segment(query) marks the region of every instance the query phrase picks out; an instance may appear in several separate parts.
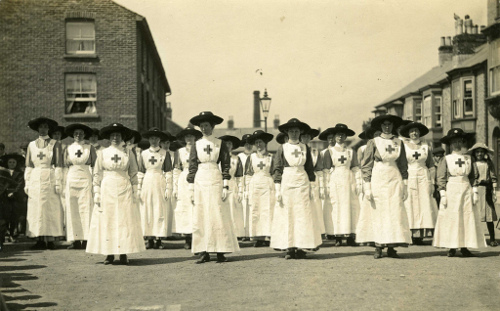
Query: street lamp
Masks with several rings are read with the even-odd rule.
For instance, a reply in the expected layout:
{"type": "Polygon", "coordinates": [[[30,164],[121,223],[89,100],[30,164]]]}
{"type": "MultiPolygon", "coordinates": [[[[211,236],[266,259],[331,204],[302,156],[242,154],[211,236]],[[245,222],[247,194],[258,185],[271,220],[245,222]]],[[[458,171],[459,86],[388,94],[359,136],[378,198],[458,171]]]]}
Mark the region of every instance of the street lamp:
{"type": "Polygon", "coordinates": [[[265,124],[265,132],[267,132],[267,118],[269,114],[271,103],[272,98],[268,97],[267,90],[265,88],[264,97],[260,98],[261,108],[262,108],[265,124]]]}

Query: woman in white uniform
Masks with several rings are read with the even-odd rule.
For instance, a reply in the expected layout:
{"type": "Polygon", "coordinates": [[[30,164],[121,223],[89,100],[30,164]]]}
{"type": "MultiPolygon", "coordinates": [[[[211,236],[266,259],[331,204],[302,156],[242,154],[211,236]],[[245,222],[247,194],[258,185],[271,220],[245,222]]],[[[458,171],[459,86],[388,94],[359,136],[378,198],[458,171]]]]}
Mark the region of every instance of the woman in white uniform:
{"type": "MultiPolygon", "coordinates": [[[[248,201],[248,193],[244,192],[242,202],[243,212],[244,224],[244,228],[245,232],[244,237],[241,238],[242,241],[249,241],[250,239],[249,237],[250,235],[249,231],[250,229],[249,221],[250,223],[250,213],[248,201]]],[[[248,139],[252,134],[243,134],[242,137],[240,146],[245,148],[242,152],[238,153],[238,156],[243,166],[245,166],[248,158],[253,152],[254,146],[248,143],[248,139]]],[[[244,175],[242,181],[245,185],[245,177],[244,175]]]]}
{"type": "Polygon", "coordinates": [[[171,235],[171,217],[172,213],[171,209],[170,198],[173,190],[172,173],[173,167],[169,156],[166,151],[160,148],[159,144],[161,139],[167,138],[166,134],[162,132],[157,128],[152,128],[141,135],[149,140],[150,146],[148,149],[142,151],[139,161],[138,184],[138,188],[140,200],[140,206],[143,235],[148,242],[146,248],[163,249],[161,238],[165,238],[171,235]]]}
{"type": "Polygon", "coordinates": [[[413,244],[419,245],[423,244],[423,238],[432,237],[437,216],[437,203],[433,197],[434,187],[434,180],[432,177],[435,173],[435,168],[433,158],[428,146],[421,138],[429,132],[428,128],[423,124],[416,122],[411,122],[400,129],[400,135],[408,139],[404,143],[408,166],[408,197],[405,201],[405,206],[409,221],[409,226],[412,233],[412,240],[413,244]]]}
{"type": "MultiPolygon", "coordinates": [[[[325,237],[329,240],[335,240],[334,233],[333,209],[331,196],[329,187],[328,187],[330,175],[330,170],[324,169],[324,162],[323,165],[323,178],[324,190],[325,194],[321,200],[322,204],[323,217],[325,230],[325,237]]],[[[319,135],[319,139],[328,142],[328,146],[320,152],[320,158],[324,161],[325,157],[327,157],[329,152],[329,148],[333,148],[335,145],[335,139],[334,135],[319,135]]]]}
{"type": "Polygon", "coordinates": [[[237,149],[241,145],[241,140],[235,136],[225,135],[218,138],[225,143],[229,153],[231,154],[231,166],[229,172],[231,178],[229,181],[228,199],[223,204],[229,204],[231,212],[231,215],[234,227],[235,233],[238,239],[245,237],[244,219],[242,202],[244,194],[244,185],[243,181],[244,177],[244,169],[240,159],[237,155],[232,154],[233,149],[237,149]]]}
{"type": "Polygon", "coordinates": [[[448,257],[454,257],[459,247],[463,257],[471,257],[476,256],[467,249],[474,248],[486,247],[486,242],[483,235],[480,224],[480,217],[478,208],[474,205],[478,203],[479,197],[478,183],[479,177],[476,164],[472,160],[471,156],[466,154],[467,141],[471,138],[473,134],[464,132],[461,128],[454,128],[449,130],[446,136],[441,139],[441,142],[449,146],[451,153],[445,156],[444,160],[440,162],[437,174],[437,182],[441,197],[440,208],[438,214],[433,242],[433,246],[440,248],[449,248],[448,257]]]}
{"type": "Polygon", "coordinates": [[[308,125],[293,117],[286,123],[279,126],[281,132],[287,133],[290,140],[279,147],[275,157],[274,176],[276,199],[279,204],[275,209],[273,219],[271,241],[271,248],[287,251],[284,259],[302,259],[306,257],[306,250],[317,250],[322,243],[320,230],[311,200],[313,196],[313,191],[311,183],[315,181],[315,175],[310,150],[306,145],[300,142],[300,135],[310,129],[308,125]]]}
{"type": "Polygon", "coordinates": [[[96,151],[92,145],[85,143],[84,138],[92,134],[92,129],[85,125],[77,123],[66,126],[65,133],[75,141],[64,150],[64,163],[67,168],[65,197],[66,203],[66,239],[72,243],[67,249],[86,249],[93,207],[93,184],[92,173],[97,157],[96,151]]]}
{"type": "Polygon", "coordinates": [[[215,125],[222,123],[223,119],[206,110],[189,120],[191,124],[200,127],[203,137],[197,141],[191,149],[189,160],[189,173],[187,177],[191,199],[194,205],[193,212],[193,229],[192,252],[199,255],[198,263],[203,263],[210,260],[209,253],[217,253],[217,262],[221,263],[227,261],[224,254],[239,251],[239,247],[231,217],[231,212],[228,204],[221,204],[228,198],[229,184],[230,154],[222,141],[213,136],[213,130],[215,125]]]}
{"type": "Polygon", "coordinates": [[[95,166],[93,183],[94,187],[94,200],[96,204],[91,221],[90,232],[86,251],[90,253],[107,255],[104,262],[105,265],[113,263],[115,254],[119,255],[120,263],[125,265],[129,263],[127,254],[137,253],[145,250],[141,225],[141,217],[138,205],[138,195],[137,162],[133,152],[122,145],[122,139],[127,140],[131,131],[120,123],[114,123],[106,127],[102,128],[100,133],[103,138],[110,140],[111,145],[99,152],[95,166]]]}
{"type": "Polygon", "coordinates": [[[61,204],[60,195],[62,191],[63,175],[63,159],[61,143],[49,137],[48,133],[50,129],[54,129],[57,125],[56,121],[43,117],[32,120],[28,122],[28,126],[33,130],[39,132],[39,138],[31,142],[28,146],[26,157],[25,180],[25,191],[28,196],[27,224],[26,235],[33,238],[38,236],[38,241],[31,249],[55,249],[54,237],[59,237],[64,236],[63,219],[63,209],[61,204]]]}
{"type": "Polygon", "coordinates": [[[402,246],[407,247],[411,242],[411,233],[409,228],[408,219],[404,206],[404,201],[407,197],[407,181],[408,177],[406,153],[402,142],[396,135],[395,129],[402,120],[398,117],[393,115],[383,115],[373,119],[370,126],[374,130],[381,130],[381,135],[368,142],[361,166],[362,173],[365,183],[365,195],[369,200],[374,199],[375,209],[373,215],[377,230],[374,231],[374,240],[376,248],[374,258],[377,259],[382,257],[382,248],[388,247],[387,256],[394,258],[400,258],[393,247],[402,246]]]}
{"type": "Polygon", "coordinates": [[[174,180],[173,193],[173,197],[176,201],[174,212],[174,225],[173,232],[185,237],[184,249],[191,249],[192,241],[192,226],[193,216],[192,216],[194,205],[191,200],[187,178],[189,171],[189,156],[196,141],[204,135],[201,132],[193,128],[187,127],[177,134],[177,140],[185,142],[186,145],[178,150],[179,161],[174,166],[174,170],[178,178],[174,180]]]}
{"type": "Polygon", "coordinates": [[[340,246],[343,238],[347,238],[347,244],[351,246],[355,246],[355,235],[359,212],[359,203],[357,194],[361,192],[362,185],[357,156],[355,151],[351,148],[346,146],[346,138],[356,134],[344,124],[339,123],[334,127],[328,129],[321,133],[322,137],[334,136],[335,146],[328,148],[328,152],[324,153],[324,169],[329,171],[328,184],[332,207],[334,235],[336,240],[336,245],[340,246]]]}
{"type": "Polygon", "coordinates": [[[248,139],[248,143],[254,146],[255,152],[249,156],[245,165],[245,190],[248,194],[248,200],[250,212],[250,219],[249,224],[251,237],[255,242],[254,247],[269,246],[269,242],[265,240],[270,238],[275,204],[274,182],[272,177],[273,161],[273,156],[267,150],[267,144],[272,140],[274,136],[261,130],[256,130],[248,139]]]}

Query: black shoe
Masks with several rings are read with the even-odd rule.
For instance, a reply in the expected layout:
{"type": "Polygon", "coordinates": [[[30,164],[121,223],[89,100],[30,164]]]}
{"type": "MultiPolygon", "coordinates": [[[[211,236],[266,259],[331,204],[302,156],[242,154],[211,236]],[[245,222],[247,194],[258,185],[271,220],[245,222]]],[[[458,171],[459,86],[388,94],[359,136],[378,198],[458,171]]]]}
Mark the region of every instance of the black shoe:
{"type": "Polygon", "coordinates": [[[395,258],[400,258],[400,256],[398,255],[396,250],[392,247],[388,247],[387,253],[388,257],[395,258]]]}
{"type": "Polygon", "coordinates": [[[43,241],[37,241],[36,244],[31,247],[32,250],[46,250],[47,248],[47,246],[45,242],[43,241]]]}
{"type": "Polygon", "coordinates": [[[146,246],[146,249],[150,249],[154,248],[154,240],[152,239],[148,239],[146,246]]]}
{"type": "Polygon", "coordinates": [[[162,244],[161,239],[157,239],[154,246],[154,249],[163,249],[163,245],[162,244]]]}
{"type": "Polygon", "coordinates": [[[341,246],[342,244],[342,240],[340,239],[336,239],[335,244],[333,245],[337,246],[341,246]]]}
{"type": "Polygon", "coordinates": [[[186,237],[184,247],[184,249],[189,250],[191,249],[192,245],[192,238],[190,237],[186,237]]]}
{"type": "Polygon", "coordinates": [[[80,241],[74,241],[71,245],[66,248],[69,249],[79,249],[83,248],[80,246],[82,246],[80,241]]]}
{"type": "Polygon", "coordinates": [[[270,247],[270,241],[263,241],[263,245],[269,247],[270,247]]]}
{"type": "Polygon", "coordinates": [[[463,257],[475,257],[477,256],[472,253],[466,248],[461,248],[460,251],[463,257]]]}
{"type": "Polygon", "coordinates": [[[423,239],[421,238],[412,238],[412,243],[415,245],[423,245],[423,239]]]}
{"type": "Polygon", "coordinates": [[[104,261],[104,263],[103,261],[104,265],[108,265],[113,263],[114,259],[114,255],[108,255],[104,261]]]}
{"type": "Polygon", "coordinates": [[[55,250],[56,248],[56,246],[54,242],[48,242],[47,245],[47,249],[51,250],[55,250]]]}
{"type": "Polygon", "coordinates": [[[200,253],[198,260],[194,263],[199,264],[201,264],[207,262],[211,261],[210,260],[210,256],[209,253],[205,252],[201,252],[203,253],[200,253]]]}
{"type": "Polygon", "coordinates": [[[254,247],[261,247],[265,246],[265,241],[259,240],[257,240],[254,245],[254,247]]]}
{"type": "Polygon", "coordinates": [[[375,250],[374,258],[377,259],[384,257],[382,255],[382,248],[378,247],[376,247],[375,250]]]}
{"type": "Polygon", "coordinates": [[[285,257],[286,260],[291,259],[295,259],[296,257],[295,249],[288,249],[286,254],[285,257]]]}
{"type": "Polygon", "coordinates": [[[355,239],[353,237],[349,237],[348,239],[347,237],[347,245],[350,246],[356,246],[355,239]]]}
{"type": "Polygon", "coordinates": [[[228,261],[226,257],[225,257],[223,253],[217,253],[217,263],[221,263],[226,262],[228,261]]]}
{"type": "Polygon", "coordinates": [[[306,257],[306,252],[300,249],[299,248],[296,252],[295,257],[297,259],[305,259],[306,257]]]}
{"type": "Polygon", "coordinates": [[[129,263],[129,261],[126,254],[121,254],[119,257],[120,264],[124,265],[128,265],[129,263]]]}
{"type": "Polygon", "coordinates": [[[82,241],[81,244],[81,249],[86,249],[87,245],[87,241],[82,241]]]}
{"type": "Polygon", "coordinates": [[[449,249],[448,254],[447,252],[447,257],[454,257],[456,253],[456,249],[449,249]]]}

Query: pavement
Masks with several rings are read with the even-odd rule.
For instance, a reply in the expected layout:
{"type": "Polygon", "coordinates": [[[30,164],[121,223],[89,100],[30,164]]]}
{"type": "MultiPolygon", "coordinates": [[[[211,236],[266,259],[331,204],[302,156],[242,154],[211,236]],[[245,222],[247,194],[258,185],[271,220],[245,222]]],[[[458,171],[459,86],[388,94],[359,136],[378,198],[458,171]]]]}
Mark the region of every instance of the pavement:
{"type": "Polygon", "coordinates": [[[335,246],[329,241],[317,252],[302,260],[285,260],[282,253],[266,247],[254,248],[251,242],[241,242],[241,252],[227,255],[229,262],[220,264],[213,261],[199,265],[193,264],[196,259],[189,251],[183,249],[183,241],[165,241],[166,250],[151,250],[129,256],[130,265],[103,265],[104,256],[87,254],[84,250],[66,250],[67,242],[60,243],[57,250],[34,251],[29,249],[33,241],[5,245],[5,251],[0,254],[0,288],[9,310],[109,310],[118,311],[141,310],[183,311],[190,310],[423,310],[500,310],[500,247],[490,247],[473,251],[478,257],[470,258],[456,257],[448,259],[446,250],[433,248],[428,240],[425,245],[397,249],[402,259],[384,258],[374,260],[373,255],[374,249],[366,246],[335,246]]]}

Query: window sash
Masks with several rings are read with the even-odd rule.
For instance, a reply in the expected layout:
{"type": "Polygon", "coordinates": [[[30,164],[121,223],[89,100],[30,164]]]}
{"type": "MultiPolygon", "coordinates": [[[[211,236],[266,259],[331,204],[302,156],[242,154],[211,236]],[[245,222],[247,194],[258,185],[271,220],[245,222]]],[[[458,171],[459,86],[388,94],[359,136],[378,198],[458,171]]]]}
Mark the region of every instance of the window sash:
{"type": "Polygon", "coordinates": [[[473,98],[474,94],[473,89],[473,84],[472,80],[464,80],[463,83],[463,111],[465,116],[472,116],[474,113],[474,103],[473,98]]]}
{"type": "Polygon", "coordinates": [[[442,127],[442,98],[440,97],[435,97],[435,114],[434,112],[435,118],[435,127],[442,127]]]}
{"type": "Polygon", "coordinates": [[[69,54],[95,54],[95,27],[94,22],[66,22],[66,52],[69,54]]]}

